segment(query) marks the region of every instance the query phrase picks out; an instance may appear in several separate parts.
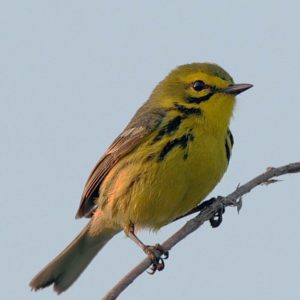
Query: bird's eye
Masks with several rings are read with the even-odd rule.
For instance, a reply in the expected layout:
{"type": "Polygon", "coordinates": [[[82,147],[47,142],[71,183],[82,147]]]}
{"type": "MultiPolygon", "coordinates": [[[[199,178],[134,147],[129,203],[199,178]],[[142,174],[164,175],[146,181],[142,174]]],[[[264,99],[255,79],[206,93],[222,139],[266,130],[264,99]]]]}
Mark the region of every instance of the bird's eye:
{"type": "Polygon", "coordinates": [[[206,88],[206,84],[202,81],[200,80],[196,80],[198,81],[193,82],[192,86],[195,91],[199,92],[204,89],[206,88]]]}

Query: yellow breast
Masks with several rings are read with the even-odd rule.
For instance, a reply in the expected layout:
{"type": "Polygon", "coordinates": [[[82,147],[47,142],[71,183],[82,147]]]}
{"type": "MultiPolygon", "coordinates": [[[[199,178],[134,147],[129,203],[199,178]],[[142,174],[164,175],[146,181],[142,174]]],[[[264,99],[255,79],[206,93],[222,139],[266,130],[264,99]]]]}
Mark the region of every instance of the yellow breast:
{"type": "Polygon", "coordinates": [[[219,182],[227,167],[227,163],[225,147],[225,132],[219,132],[215,134],[206,131],[203,123],[193,118],[189,118],[183,121],[179,130],[169,137],[156,140],[157,132],[153,133],[148,142],[141,145],[138,150],[133,152],[120,161],[110,172],[102,185],[102,195],[100,201],[102,209],[118,223],[124,225],[130,222],[134,223],[136,227],[148,227],[156,230],[196,206],[214,187],[219,182]]]}

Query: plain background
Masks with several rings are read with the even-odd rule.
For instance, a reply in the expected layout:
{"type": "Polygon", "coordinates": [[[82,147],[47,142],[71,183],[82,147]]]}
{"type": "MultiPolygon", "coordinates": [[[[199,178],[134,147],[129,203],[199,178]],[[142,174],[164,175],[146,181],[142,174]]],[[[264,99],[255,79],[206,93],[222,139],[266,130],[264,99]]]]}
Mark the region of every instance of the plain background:
{"type": "MultiPolygon", "coordinates": [[[[83,187],[91,168],[116,136],[124,127],[138,107],[145,101],[156,84],[172,69],[179,64],[207,61],[220,64],[239,82],[253,83],[254,88],[239,96],[231,128],[236,140],[229,170],[211,195],[227,195],[240,183],[244,183],[270,166],[278,166],[299,160],[300,100],[299,96],[300,60],[299,24],[300,6],[299,1],[80,1],[75,0],[27,1],[0,0],[0,7],[0,135],[1,139],[0,172],[1,191],[0,246],[0,299],[57,299],[51,288],[35,293],[30,291],[28,284],[32,277],[76,235],[87,221],[74,219],[83,187]]],[[[299,174],[282,177],[279,183],[258,188],[245,197],[242,211],[238,215],[235,209],[227,209],[221,228],[213,229],[206,225],[187,238],[172,250],[164,271],[154,276],[143,274],[122,295],[119,299],[250,299],[300,299],[300,234],[299,174]]],[[[100,299],[109,288],[144,257],[143,253],[121,233],[109,243],[77,281],[60,299],[100,299]]],[[[158,234],[144,232],[140,237],[148,243],[161,242],[182,225],[183,221],[163,228],[158,234]]]]}

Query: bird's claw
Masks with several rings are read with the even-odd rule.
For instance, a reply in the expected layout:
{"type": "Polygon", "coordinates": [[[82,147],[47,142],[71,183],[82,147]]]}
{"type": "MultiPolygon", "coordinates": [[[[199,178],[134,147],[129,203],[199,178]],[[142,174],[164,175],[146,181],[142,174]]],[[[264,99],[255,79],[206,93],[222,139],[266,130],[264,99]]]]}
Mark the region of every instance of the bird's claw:
{"type": "Polygon", "coordinates": [[[147,271],[148,274],[152,275],[157,271],[161,271],[163,270],[165,266],[164,261],[164,260],[160,258],[158,259],[154,259],[156,260],[150,259],[152,260],[152,264],[150,268],[150,271],[147,271]]]}
{"type": "Polygon", "coordinates": [[[223,219],[223,215],[225,211],[225,210],[224,206],[223,208],[220,208],[216,213],[209,221],[212,227],[215,228],[217,227],[222,223],[223,219]]]}
{"type": "Polygon", "coordinates": [[[153,246],[145,246],[144,251],[152,261],[152,264],[148,273],[148,274],[152,275],[157,271],[161,271],[164,269],[165,265],[164,260],[168,258],[169,256],[169,252],[164,249],[163,248],[160,244],[156,244],[153,246]]]}
{"type": "Polygon", "coordinates": [[[161,257],[164,259],[168,259],[169,255],[169,251],[165,250],[160,244],[156,244],[155,243],[154,248],[161,253],[161,257]]]}

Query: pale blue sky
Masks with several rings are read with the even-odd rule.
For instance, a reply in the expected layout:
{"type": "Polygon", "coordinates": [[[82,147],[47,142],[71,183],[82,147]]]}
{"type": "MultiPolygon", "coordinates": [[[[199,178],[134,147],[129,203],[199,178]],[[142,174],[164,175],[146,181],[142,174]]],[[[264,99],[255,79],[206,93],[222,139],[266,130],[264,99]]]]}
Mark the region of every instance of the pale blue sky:
{"type": "MultiPolygon", "coordinates": [[[[299,21],[300,1],[74,1],[17,1],[1,0],[0,5],[0,133],[1,139],[0,172],[1,192],[0,245],[0,289],[1,299],[57,299],[51,288],[35,293],[30,291],[28,284],[33,275],[69,243],[87,221],[74,219],[84,183],[92,167],[116,136],[124,127],[138,107],[146,100],[154,86],[172,69],[179,64],[207,61],[220,64],[233,76],[236,82],[254,83],[254,88],[239,96],[234,118],[231,127],[236,140],[228,173],[211,195],[224,195],[270,166],[276,166],[299,160],[300,99],[299,94],[300,62],[299,21]]],[[[221,227],[213,230],[207,225],[186,239],[171,251],[164,271],[154,276],[143,274],[119,299],[204,299],[209,300],[300,299],[299,281],[300,275],[300,226],[299,175],[293,175],[274,185],[259,188],[244,198],[244,206],[239,216],[234,209],[228,209],[221,227]]],[[[100,299],[110,287],[143,258],[143,253],[121,234],[110,242],[69,290],[58,299],[100,299]]],[[[184,223],[179,222],[166,227],[157,234],[144,233],[140,236],[148,243],[161,242],[184,223]]]]}

